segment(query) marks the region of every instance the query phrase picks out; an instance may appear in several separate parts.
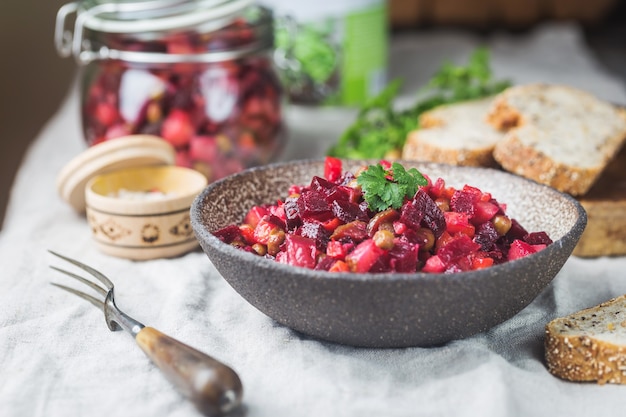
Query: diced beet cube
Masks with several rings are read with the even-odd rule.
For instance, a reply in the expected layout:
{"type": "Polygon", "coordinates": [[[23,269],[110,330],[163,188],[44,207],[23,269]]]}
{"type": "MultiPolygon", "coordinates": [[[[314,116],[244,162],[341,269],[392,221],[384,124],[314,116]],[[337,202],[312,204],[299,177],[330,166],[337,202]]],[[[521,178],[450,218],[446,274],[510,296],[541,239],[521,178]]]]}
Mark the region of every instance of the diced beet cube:
{"type": "Polygon", "coordinates": [[[335,182],[339,180],[342,174],[342,162],[340,159],[332,157],[326,157],[325,161],[324,176],[328,181],[335,182]]]}
{"type": "Polygon", "coordinates": [[[454,234],[461,233],[466,235],[470,237],[474,237],[475,230],[474,226],[469,222],[469,215],[465,213],[459,212],[444,212],[444,216],[446,223],[446,227],[448,232],[454,234]]]}
{"type": "Polygon", "coordinates": [[[282,229],[286,228],[285,227],[285,222],[279,217],[270,213],[266,216],[264,216],[267,220],[268,221],[273,224],[282,229]]]}
{"type": "Polygon", "coordinates": [[[284,203],[280,201],[278,201],[276,205],[271,205],[269,208],[269,213],[274,216],[280,219],[280,220],[283,224],[286,220],[286,215],[284,209],[284,203]]]}
{"type": "Polygon", "coordinates": [[[333,214],[329,205],[325,200],[322,193],[310,190],[308,191],[303,191],[297,201],[298,208],[300,216],[303,220],[309,218],[320,220],[327,220],[331,218],[333,214]]]}
{"type": "Polygon", "coordinates": [[[396,222],[393,222],[394,233],[397,235],[399,235],[403,234],[407,231],[407,227],[406,224],[399,221],[394,221],[396,222]]]}
{"type": "Polygon", "coordinates": [[[267,245],[273,232],[283,227],[282,222],[276,216],[270,215],[266,215],[258,222],[254,230],[254,237],[257,243],[261,243],[267,245]]]}
{"type": "Polygon", "coordinates": [[[351,188],[342,186],[334,186],[334,188],[328,190],[326,197],[326,201],[330,204],[335,201],[342,201],[351,202],[356,205],[356,201],[351,200],[351,194],[347,191],[351,188]]]}
{"type": "Polygon", "coordinates": [[[228,244],[232,243],[235,239],[241,236],[241,232],[240,228],[236,225],[230,225],[212,233],[217,237],[224,242],[228,244]]]}
{"type": "Polygon", "coordinates": [[[339,185],[331,191],[327,198],[344,199],[357,204],[362,201],[362,191],[360,187],[355,188],[348,186],[343,185],[339,185]]]}
{"type": "Polygon", "coordinates": [[[424,217],[424,212],[419,210],[416,205],[411,202],[407,202],[402,206],[399,221],[406,226],[415,229],[419,228],[422,221],[424,217]]]}
{"type": "Polygon", "coordinates": [[[367,239],[359,244],[351,253],[346,256],[346,262],[352,272],[368,272],[372,266],[376,263],[377,259],[385,253],[385,251],[377,246],[372,239],[367,239]]]}
{"type": "Polygon", "coordinates": [[[326,254],[331,257],[336,258],[341,258],[341,259],[345,258],[345,256],[347,252],[344,251],[343,245],[341,242],[332,240],[328,242],[327,247],[326,254]]]}
{"type": "Polygon", "coordinates": [[[444,246],[437,251],[437,254],[441,259],[447,270],[453,267],[458,267],[462,270],[467,270],[471,269],[471,259],[467,258],[480,249],[480,245],[474,242],[467,235],[460,235],[454,238],[444,246]]]}
{"type": "Polygon", "coordinates": [[[428,194],[419,189],[415,196],[411,202],[411,204],[415,205],[418,210],[424,214],[421,222],[421,226],[430,228],[437,239],[445,231],[446,225],[445,219],[442,211],[430,197],[428,194]]]}
{"type": "Polygon", "coordinates": [[[478,201],[474,207],[474,214],[471,220],[473,224],[477,225],[488,221],[492,219],[500,210],[500,209],[497,205],[490,202],[478,201]]]}
{"type": "Polygon", "coordinates": [[[328,271],[337,261],[337,260],[331,257],[327,256],[321,258],[314,268],[316,270],[323,270],[328,271]]]}
{"type": "Polygon", "coordinates": [[[516,219],[511,219],[511,227],[507,233],[506,235],[508,242],[512,242],[517,239],[522,240],[528,233],[519,223],[516,219]]]}
{"type": "Polygon", "coordinates": [[[288,264],[288,257],[286,252],[280,251],[282,252],[277,253],[275,257],[275,261],[280,262],[278,263],[288,264]]]}
{"type": "Polygon", "coordinates": [[[472,259],[472,269],[475,270],[488,268],[494,264],[494,260],[492,258],[488,257],[476,257],[472,259]]]}
{"type": "Polygon", "coordinates": [[[388,252],[391,258],[390,263],[394,271],[401,272],[415,272],[417,268],[417,259],[419,248],[419,246],[397,238],[394,241],[394,247],[388,252]]]}
{"type": "Polygon", "coordinates": [[[187,145],[190,141],[195,132],[190,116],[186,111],[179,109],[173,109],[163,122],[161,130],[161,136],[176,147],[187,145]]]}
{"type": "Polygon", "coordinates": [[[474,208],[475,202],[477,202],[479,197],[472,193],[461,190],[455,191],[450,200],[450,207],[452,211],[456,212],[465,213],[473,217],[474,212],[474,208]]]}
{"type": "Polygon", "coordinates": [[[529,244],[521,240],[517,239],[511,243],[508,253],[508,260],[510,261],[522,258],[529,255],[537,252],[537,248],[536,248],[529,244]]]}
{"type": "Polygon", "coordinates": [[[532,245],[548,245],[554,243],[547,234],[546,232],[542,231],[540,232],[533,232],[526,235],[523,239],[526,242],[532,245]]]}
{"type": "Polygon", "coordinates": [[[505,254],[502,249],[498,244],[493,250],[487,252],[487,254],[490,258],[494,260],[494,263],[498,264],[506,261],[506,256],[508,253],[508,248],[505,254]]]}
{"type": "Polygon", "coordinates": [[[333,190],[338,187],[337,185],[325,179],[318,176],[314,176],[310,184],[310,189],[314,191],[320,192],[326,196],[333,190]]]}
{"type": "Polygon", "coordinates": [[[478,188],[465,184],[462,190],[462,191],[469,194],[473,195],[476,200],[481,199],[484,193],[478,188]]]}
{"type": "Polygon", "coordinates": [[[368,272],[375,273],[379,273],[392,272],[392,268],[390,262],[390,257],[387,253],[383,253],[379,256],[378,256],[374,263],[370,268],[368,272]]]}
{"type": "Polygon", "coordinates": [[[440,273],[446,271],[446,266],[438,255],[434,255],[427,259],[423,268],[422,269],[423,272],[436,273],[440,273]]]}
{"type": "Polygon", "coordinates": [[[486,222],[477,226],[473,241],[481,245],[481,251],[491,251],[494,247],[495,243],[499,237],[494,225],[490,222],[486,222]]]}
{"type": "Polygon", "coordinates": [[[254,231],[255,229],[251,226],[247,224],[243,224],[239,226],[239,227],[241,235],[245,243],[249,245],[253,245],[253,244],[257,243],[254,236],[254,231]]]}
{"type": "Polygon", "coordinates": [[[360,220],[365,222],[369,220],[367,213],[362,211],[359,205],[348,201],[338,200],[334,200],[331,205],[332,212],[334,216],[343,222],[348,223],[356,220],[360,220]]]}
{"type": "Polygon", "coordinates": [[[288,197],[285,201],[283,208],[285,213],[286,222],[287,230],[292,231],[302,224],[302,221],[300,217],[297,201],[297,198],[292,197],[288,197]]]}
{"type": "Polygon", "coordinates": [[[244,219],[244,223],[251,225],[252,227],[256,227],[256,226],[263,217],[269,214],[269,210],[265,207],[261,206],[253,206],[246,215],[244,219]]]}
{"type": "Polygon", "coordinates": [[[316,264],[316,257],[317,251],[314,239],[312,239],[301,236],[293,235],[287,235],[285,241],[285,248],[287,255],[287,263],[290,265],[299,266],[313,269],[316,264]]]}
{"type": "Polygon", "coordinates": [[[440,198],[445,187],[445,181],[441,178],[439,177],[431,187],[429,187],[428,194],[434,199],[440,198]]]}
{"type": "Polygon", "coordinates": [[[308,220],[305,220],[302,225],[298,230],[300,235],[314,240],[317,248],[320,252],[325,252],[331,233],[324,228],[322,224],[308,220]]]}
{"type": "Polygon", "coordinates": [[[328,256],[338,259],[344,260],[346,255],[355,247],[355,244],[351,242],[346,243],[339,241],[330,240],[328,243],[326,252],[328,256]]]}

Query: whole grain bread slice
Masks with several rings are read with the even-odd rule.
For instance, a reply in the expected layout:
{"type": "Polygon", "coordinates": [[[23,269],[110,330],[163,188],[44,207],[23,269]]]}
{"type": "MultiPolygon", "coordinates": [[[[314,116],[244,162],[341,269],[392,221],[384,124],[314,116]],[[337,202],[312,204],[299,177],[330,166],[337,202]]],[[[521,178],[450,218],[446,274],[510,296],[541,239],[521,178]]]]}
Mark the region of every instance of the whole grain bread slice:
{"type": "Polygon", "coordinates": [[[503,134],[495,129],[486,122],[485,118],[488,111],[491,107],[492,98],[475,100],[440,106],[422,114],[419,121],[420,128],[411,132],[408,136],[402,152],[402,158],[408,160],[418,160],[468,166],[495,166],[493,151],[496,143],[502,138],[503,134]]]}
{"type": "Polygon", "coordinates": [[[496,161],[506,170],[574,195],[583,195],[590,189],[606,166],[621,148],[626,138],[626,111],[583,91],[564,85],[530,84],[509,88],[497,96],[487,117],[488,122],[495,128],[507,132],[503,139],[496,144],[493,155],[496,161]]]}
{"type": "Polygon", "coordinates": [[[601,384],[609,383],[626,384],[626,295],[622,295],[604,303],[552,321],[545,328],[545,357],[549,372],[558,377],[572,381],[595,381],[601,384]]]}

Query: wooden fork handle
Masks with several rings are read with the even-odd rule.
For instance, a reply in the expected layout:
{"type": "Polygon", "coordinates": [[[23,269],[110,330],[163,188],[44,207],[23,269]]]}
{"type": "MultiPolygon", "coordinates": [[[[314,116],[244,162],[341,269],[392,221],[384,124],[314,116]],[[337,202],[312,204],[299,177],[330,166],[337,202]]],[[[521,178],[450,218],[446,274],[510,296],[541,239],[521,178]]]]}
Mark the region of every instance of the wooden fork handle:
{"type": "Polygon", "coordinates": [[[236,408],[241,402],[243,391],[241,382],[237,374],[229,367],[215,359],[151,327],[144,327],[136,336],[136,342],[146,354],[164,373],[167,378],[182,394],[190,399],[202,413],[213,416],[225,414],[236,408]]]}

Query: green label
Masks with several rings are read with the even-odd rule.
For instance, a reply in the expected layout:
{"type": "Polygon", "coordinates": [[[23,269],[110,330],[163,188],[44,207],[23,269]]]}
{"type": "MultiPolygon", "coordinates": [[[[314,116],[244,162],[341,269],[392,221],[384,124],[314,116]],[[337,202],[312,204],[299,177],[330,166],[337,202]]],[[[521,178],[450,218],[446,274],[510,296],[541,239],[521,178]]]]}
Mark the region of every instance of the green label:
{"type": "Polygon", "coordinates": [[[388,55],[387,45],[388,31],[385,3],[347,15],[344,22],[344,37],[341,79],[341,104],[348,105],[358,105],[363,103],[367,98],[380,92],[386,83],[386,70],[388,55]]]}

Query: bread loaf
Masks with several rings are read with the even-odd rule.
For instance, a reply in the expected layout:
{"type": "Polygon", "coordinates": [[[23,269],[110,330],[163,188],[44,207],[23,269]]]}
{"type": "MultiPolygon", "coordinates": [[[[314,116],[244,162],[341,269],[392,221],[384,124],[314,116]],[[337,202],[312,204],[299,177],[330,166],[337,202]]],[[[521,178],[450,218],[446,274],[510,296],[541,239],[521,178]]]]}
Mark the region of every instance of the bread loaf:
{"type": "Polygon", "coordinates": [[[614,256],[626,255],[626,145],[604,171],[589,192],[577,199],[586,210],[588,219],[587,226],[577,245],[574,250],[573,255],[581,257],[614,256]]]}
{"type": "Polygon", "coordinates": [[[609,383],[626,384],[626,294],[599,305],[552,321],[546,326],[545,335],[545,357],[549,372],[558,377],[572,381],[595,381],[601,384],[609,383]]]}
{"type": "Polygon", "coordinates": [[[495,146],[493,154],[496,161],[506,170],[574,195],[583,195],[590,189],[606,166],[617,153],[626,139],[626,112],[585,92],[567,86],[539,84],[531,84],[509,88],[496,97],[487,118],[494,127],[507,133],[495,146]]]}
{"type": "Polygon", "coordinates": [[[469,166],[495,166],[493,151],[495,145],[504,135],[485,122],[487,112],[491,106],[492,97],[486,99],[476,100],[441,106],[422,114],[419,121],[420,128],[410,133],[403,149],[402,158],[408,160],[417,160],[469,166]]]}

